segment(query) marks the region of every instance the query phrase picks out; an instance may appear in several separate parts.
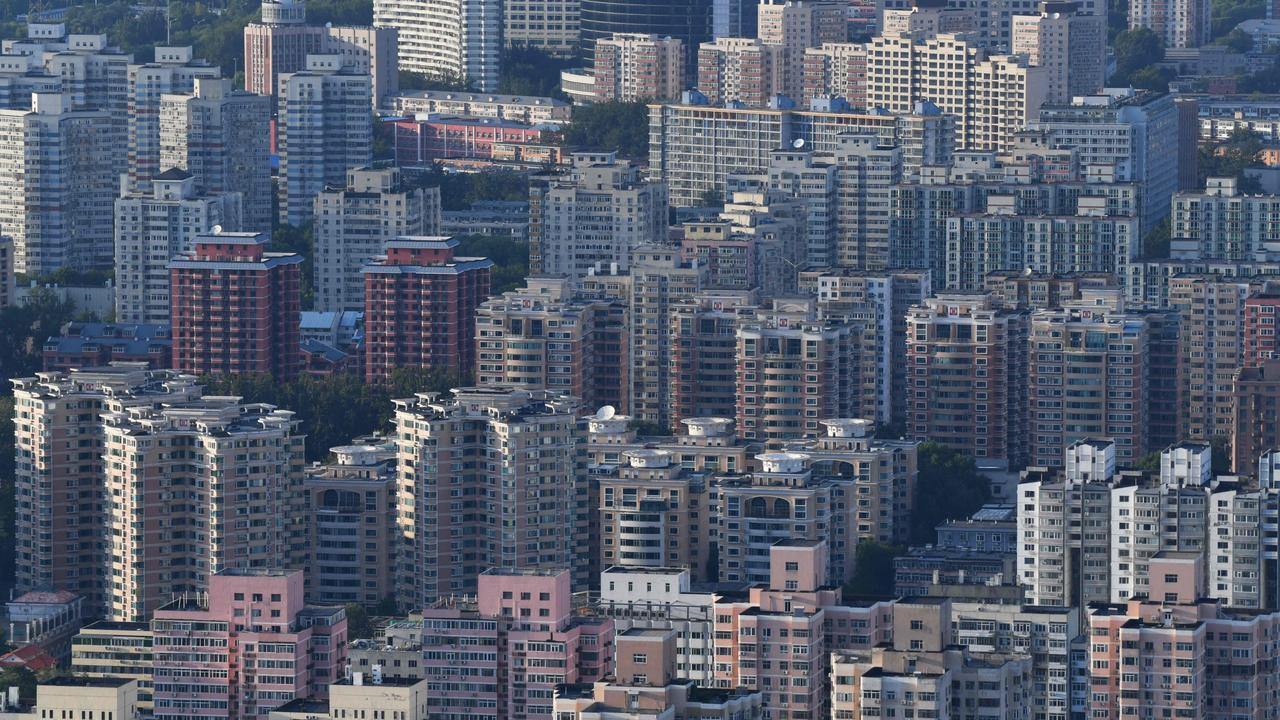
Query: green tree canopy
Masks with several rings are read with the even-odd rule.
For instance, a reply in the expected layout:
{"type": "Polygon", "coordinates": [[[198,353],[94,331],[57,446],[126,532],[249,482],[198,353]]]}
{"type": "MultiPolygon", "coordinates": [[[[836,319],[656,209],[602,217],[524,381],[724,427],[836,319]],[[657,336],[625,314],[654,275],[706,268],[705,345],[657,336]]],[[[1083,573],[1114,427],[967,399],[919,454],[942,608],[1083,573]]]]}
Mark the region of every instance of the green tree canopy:
{"type": "Polygon", "coordinates": [[[1116,36],[1113,46],[1116,65],[1116,72],[1110,80],[1112,85],[1127,86],[1138,71],[1161,62],[1164,58],[1164,45],[1158,35],[1148,28],[1139,28],[1125,31],[1116,36]]]}
{"type": "Polygon", "coordinates": [[[602,152],[617,152],[621,157],[633,159],[648,159],[648,107],[642,102],[606,102],[575,108],[572,121],[564,128],[564,141],[570,148],[602,152]]]}
{"type": "Polygon", "coordinates": [[[918,474],[912,514],[910,541],[912,545],[922,545],[936,542],[935,527],[945,521],[968,517],[991,499],[991,479],[978,473],[975,460],[934,441],[926,441],[919,446],[918,461],[918,474]]]}
{"type": "Polygon", "coordinates": [[[844,587],[844,593],[855,596],[891,596],[894,592],[895,578],[894,559],[908,551],[904,546],[883,544],[866,538],[858,543],[855,553],[855,571],[844,587]]]}

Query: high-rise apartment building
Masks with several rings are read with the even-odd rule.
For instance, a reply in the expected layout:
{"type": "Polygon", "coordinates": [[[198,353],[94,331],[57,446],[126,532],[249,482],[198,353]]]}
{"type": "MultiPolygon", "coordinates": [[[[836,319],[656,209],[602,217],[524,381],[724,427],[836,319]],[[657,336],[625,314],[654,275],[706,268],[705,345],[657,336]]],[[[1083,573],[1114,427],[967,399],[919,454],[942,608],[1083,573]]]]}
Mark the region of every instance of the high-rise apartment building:
{"type": "Polygon", "coordinates": [[[1045,67],[1048,86],[1044,102],[1063,105],[1075,97],[1092,95],[1104,88],[1107,32],[1105,16],[1079,13],[1079,3],[1050,0],[1041,3],[1039,15],[1011,14],[1011,53],[1026,55],[1031,65],[1045,67]]]}
{"type": "Polygon", "coordinates": [[[737,377],[735,418],[738,434],[745,439],[777,444],[781,441],[819,434],[819,419],[849,416],[852,402],[853,326],[846,322],[818,321],[815,302],[805,299],[776,299],[769,307],[758,309],[755,318],[739,323],[737,330],[737,377]]]}
{"type": "Polygon", "coordinates": [[[1263,289],[1253,294],[1245,300],[1243,331],[1243,366],[1248,367],[1258,366],[1272,359],[1277,358],[1276,313],[1280,305],[1280,294],[1274,290],[1269,282],[1263,289]]]}
{"type": "Polygon", "coordinates": [[[852,323],[855,327],[853,381],[851,415],[870,419],[883,424],[901,424],[904,417],[909,368],[901,359],[907,356],[907,326],[904,321],[911,307],[922,303],[933,294],[931,278],[927,271],[900,270],[886,271],[865,271],[846,268],[808,270],[800,273],[800,291],[817,296],[818,319],[825,321],[852,323]]]}
{"type": "Polygon", "coordinates": [[[489,296],[491,260],[484,258],[454,256],[458,241],[449,238],[399,237],[386,243],[385,254],[364,267],[365,378],[368,383],[386,381],[397,367],[432,367],[454,372],[461,378],[469,377],[475,368],[475,314],[478,307],[489,296]]]}
{"type": "MultiPolygon", "coordinates": [[[[435,80],[455,81],[474,87],[481,92],[492,92],[497,89],[499,61],[502,47],[503,11],[501,4],[479,0],[377,0],[374,4],[374,27],[395,28],[398,32],[398,66],[401,70],[423,75],[435,80]]],[[[535,7],[526,1],[525,7],[535,7]]]]}
{"type": "Polygon", "coordinates": [[[1154,32],[1167,48],[1192,48],[1208,44],[1213,37],[1211,4],[1202,0],[1128,0],[1128,20],[1130,29],[1147,28],[1154,32]]]}
{"type": "Polygon", "coordinates": [[[911,456],[898,463],[894,457],[899,449],[877,446],[851,421],[835,420],[827,427],[832,434],[820,439],[812,451],[771,452],[756,456],[761,468],[747,475],[720,479],[717,549],[721,582],[765,582],[769,579],[771,546],[777,543],[828,542],[830,547],[825,559],[828,575],[836,585],[853,576],[856,546],[862,539],[888,543],[906,529],[896,521],[906,522],[910,509],[909,495],[915,478],[914,446],[900,449],[911,456]],[[869,472],[864,478],[835,475],[824,469],[832,460],[869,472]],[[839,442],[835,438],[853,445],[823,449],[822,442],[839,442]]]}
{"type": "Polygon", "coordinates": [[[8,307],[16,301],[15,293],[16,289],[15,282],[15,250],[12,238],[0,236],[0,309],[8,307]]]}
{"type": "Polygon", "coordinates": [[[671,567],[687,568],[695,579],[705,580],[716,575],[711,547],[716,518],[712,511],[710,479],[707,474],[683,468],[677,456],[669,450],[634,449],[622,452],[623,462],[611,472],[598,478],[600,503],[600,532],[592,552],[598,553],[600,568],[671,567]]]}
{"type": "Polygon", "coordinates": [[[364,284],[361,268],[384,253],[386,241],[403,236],[438,236],[441,220],[439,188],[414,188],[403,182],[399,168],[370,166],[348,169],[344,186],[327,188],[315,196],[313,230],[315,241],[314,273],[315,309],[323,311],[361,311],[364,307],[364,284]]]}
{"type": "Polygon", "coordinates": [[[104,530],[111,539],[106,549],[107,617],[112,620],[143,621],[175,595],[209,590],[211,574],[232,569],[291,567],[299,558],[297,544],[303,542],[302,492],[303,438],[291,413],[268,405],[244,405],[235,398],[212,398],[174,408],[127,407],[102,414],[103,454],[120,460],[104,464],[100,482],[106,496],[122,498],[105,509],[104,530]],[[189,447],[197,462],[174,456],[173,447],[189,447]],[[245,448],[258,456],[251,461],[245,448]]]}
{"type": "Polygon", "coordinates": [[[511,385],[552,390],[579,398],[587,409],[609,405],[622,412],[628,412],[631,386],[629,353],[630,347],[626,302],[619,300],[592,299],[579,296],[572,283],[564,278],[530,277],[524,287],[489,299],[476,309],[476,385],[511,385]]]}
{"type": "Polygon", "coordinates": [[[1261,639],[1274,634],[1280,613],[1251,611],[1234,612],[1218,602],[1205,600],[1206,576],[1194,553],[1159,553],[1152,562],[1152,585],[1149,597],[1135,598],[1124,604],[1108,604],[1091,608],[1088,615],[1089,712],[1096,717],[1152,716],[1201,717],[1222,720],[1236,716],[1254,718],[1265,716],[1275,679],[1264,668],[1276,661],[1274,647],[1261,639]]]}
{"type": "Polygon", "coordinates": [[[273,110],[281,76],[306,69],[307,56],[324,52],[324,28],[306,25],[305,0],[265,0],[261,6],[261,22],[250,23],[244,28],[245,91],[271,98],[273,110]]]}
{"type": "Polygon", "coordinates": [[[706,287],[708,276],[705,266],[683,260],[679,248],[660,245],[646,245],[638,248],[632,255],[629,313],[631,333],[631,413],[639,419],[666,427],[670,425],[672,388],[672,349],[671,310],[679,302],[698,293],[706,287]]]}
{"type": "Polygon", "coordinates": [[[195,78],[190,94],[162,94],[159,109],[160,167],[165,170],[175,168],[184,170],[194,177],[196,194],[205,195],[238,192],[242,195],[242,229],[251,232],[269,232],[272,227],[272,188],[269,144],[270,126],[270,104],[264,97],[233,89],[230,80],[195,78]]]}
{"type": "Polygon", "coordinates": [[[644,244],[665,241],[668,220],[665,188],[661,183],[645,181],[638,167],[632,163],[618,159],[614,153],[574,153],[572,168],[565,174],[552,176],[532,190],[530,226],[531,270],[579,278],[597,266],[608,268],[615,265],[624,271],[631,266],[633,250],[644,244]]]}
{"type": "Polygon", "coordinates": [[[108,390],[112,393],[111,407],[153,403],[158,398],[175,405],[200,398],[193,378],[175,377],[169,372],[150,374],[142,364],[68,373],[52,373],[14,380],[16,450],[24,459],[17,461],[15,477],[15,588],[21,592],[43,587],[75,591],[86,597],[86,612],[100,616],[105,610],[105,523],[102,510],[92,499],[99,496],[103,466],[101,453],[78,449],[82,442],[88,448],[101,448],[103,440],[102,414],[108,411],[108,390]],[[75,502],[83,491],[86,503],[75,502]]]}
{"type": "Polygon", "coordinates": [[[348,169],[368,166],[372,159],[372,124],[370,120],[371,76],[360,71],[353,62],[341,55],[309,55],[305,70],[280,76],[280,107],[277,131],[280,160],[280,221],[297,227],[312,218],[315,196],[330,186],[345,186],[348,169]]]}
{"type": "Polygon", "coordinates": [[[192,92],[196,78],[215,80],[221,79],[221,69],[210,65],[206,61],[193,59],[192,47],[155,47],[154,62],[128,65],[128,169],[130,181],[134,183],[147,180],[170,168],[162,165],[160,135],[162,96],[166,94],[187,94],[192,92]]]}
{"type": "Polygon", "coordinates": [[[621,33],[596,41],[593,71],[595,98],[604,102],[677,99],[685,88],[685,53],[682,42],[677,38],[635,33],[621,33]]]}
{"type": "Polygon", "coordinates": [[[1151,334],[1142,316],[1126,313],[1117,290],[1085,292],[1081,300],[1065,303],[1062,309],[1036,311],[1030,318],[1028,364],[1030,461],[1036,466],[1055,467],[1062,461],[1064,449],[1078,440],[1089,438],[1107,438],[1114,442],[1117,461],[1122,467],[1131,467],[1151,450],[1147,418],[1152,379],[1149,366],[1151,334]]]}
{"type": "Polygon", "coordinates": [[[905,419],[908,437],[932,440],[977,458],[1001,461],[1016,469],[1028,458],[1027,417],[1027,378],[1029,318],[1027,311],[1007,308],[994,296],[987,293],[945,292],[924,300],[906,313],[905,419]]]}
{"type": "Polygon", "coordinates": [[[1233,454],[1233,470],[1237,475],[1253,476],[1258,468],[1258,459],[1263,453],[1280,447],[1280,359],[1268,360],[1237,370],[1232,383],[1232,406],[1231,443],[1233,454]]]}
{"type": "Polygon", "coordinates": [[[945,113],[956,116],[956,145],[966,149],[1006,150],[1011,147],[1013,135],[1036,117],[1049,91],[1045,68],[1032,66],[1019,56],[989,55],[964,34],[945,33],[922,38],[907,34],[885,35],[873,39],[867,46],[867,107],[882,107],[893,113],[910,113],[918,102],[929,99],[945,113]],[[940,70],[944,67],[955,68],[960,72],[959,78],[940,70]]]}
{"type": "Polygon", "coordinates": [[[578,423],[575,403],[557,394],[503,386],[458,389],[449,399],[426,395],[396,401],[399,528],[403,544],[399,567],[398,596],[403,607],[421,607],[451,595],[476,592],[478,578],[488,567],[514,571],[542,568],[573,568],[588,561],[576,556],[574,495],[582,479],[577,472],[578,423]],[[487,462],[473,462],[480,454],[488,458],[487,462]]]}
{"type": "Polygon", "coordinates": [[[714,105],[740,104],[751,107],[765,107],[776,95],[785,94],[785,72],[786,54],[783,47],[767,43],[757,38],[719,38],[712,42],[704,43],[698,48],[697,89],[714,105]]]}
{"type": "Polygon", "coordinates": [[[1007,648],[985,648],[979,643],[968,646],[952,642],[953,627],[964,623],[956,619],[953,604],[948,598],[911,598],[895,602],[892,607],[893,641],[865,650],[832,649],[831,674],[833,716],[862,719],[899,716],[958,717],[977,706],[998,717],[1028,719],[1032,716],[1030,707],[1037,692],[1032,659],[1025,653],[1010,652],[1007,648]]]}
{"type": "Polygon", "coordinates": [[[210,233],[216,226],[226,231],[239,231],[242,220],[242,193],[236,192],[201,197],[196,191],[194,178],[184,170],[171,169],[134,184],[132,192],[126,191],[115,203],[115,318],[117,322],[167,324],[170,318],[170,277],[169,262],[176,256],[194,251],[195,238],[210,233]]]}
{"type": "Polygon", "coordinates": [[[1179,433],[1181,437],[1208,443],[1218,436],[1230,437],[1233,418],[1232,385],[1235,374],[1244,364],[1245,303],[1249,296],[1262,288],[1262,282],[1254,280],[1186,274],[1172,278],[1169,283],[1169,306],[1181,313],[1182,329],[1176,386],[1179,394],[1179,433]]]}
{"type": "Polygon", "coordinates": [[[0,173],[11,180],[0,198],[0,228],[15,243],[14,271],[38,276],[65,268],[80,270],[112,266],[112,204],[118,188],[118,171],[123,169],[115,160],[123,135],[116,131],[117,118],[105,109],[76,109],[75,93],[33,94],[30,109],[0,110],[0,173]]]}
{"type": "Polygon", "coordinates": [[[1127,89],[1105,89],[1103,94],[1074,98],[1067,104],[1046,104],[1040,111],[1038,119],[1030,117],[1029,128],[1045,133],[1051,148],[1074,149],[1081,165],[1109,165],[1113,167],[1117,181],[1137,184],[1140,192],[1140,234],[1144,236],[1169,214],[1169,200],[1178,187],[1179,167],[1179,139],[1177,110],[1170,95],[1127,89]]]}
{"type": "Polygon", "coordinates": [[[764,108],[714,107],[699,93],[685,93],[680,104],[650,105],[650,177],[664,183],[669,189],[670,205],[677,207],[701,206],[707,191],[724,195],[730,174],[767,174],[774,151],[783,148],[806,147],[820,153],[834,153],[845,133],[873,133],[902,146],[904,171],[917,169],[922,165],[947,163],[956,145],[956,120],[928,102],[911,103],[899,114],[860,114],[850,111],[842,100],[815,101],[809,110],[792,109],[785,103],[774,103],[764,108]]]}
{"type": "Polygon", "coordinates": [[[840,3],[817,0],[763,0],[757,10],[757,36],[763,43],[777,47],[781,50],[782,82],[781,92],[792,98],[800,98],[803,92],[805,50],[829,43],[844,42],[847,38],[846,7],[840,3]]]}
{"type": "Polygon", "coordinates": [[[840,136],[833,155],[836,168],[837,235],[836,262],[842,266],[878,270],[887,267],[890,229],[889,197],[892,186],[903,179],[904,153],[902,146],[873,134],[847,134],[840,136]]]}
{"type": "Polygon", "coordinates": [[[209,573],[232,567],[285,567],[291,561],[297,531],[304,442],[291,415],[268,405],[243,405],[234,397],[204,398],[194,378],[169,371],[148,371],[143,364],[120,363],[107,368],[42,375],[16,381],[18,449],[34,462],[19,464],[17,479],[18,588],[48,587],[72,589],[85,595],[88,612],[117,620],[142,620],[173,593],[204,591],[209,573]],[[121,499],[105,506],[91,501],[99,495],[121,499]],[[84,447],[100,448],[101,454],[79,459],[84,447]],[[175,457],[173,447],[188,447],[191,457],[175,457]],[[245,449],[250,446],[258,457],[250,463],[245,449]],[[60,438],[48,447],[40,437],[60,438]]]}
{"type": "Polygon", "coordinates": [[[331,448],[332,462],[307,468],[304,489],[309,534],[307,538],[306,595],[313,603],[328,605],[359,604],[369,608],[395,595],[395,569],[400,547],[397,520],[396,452],[393,444],[387,442],[380,445],[358,444],[331,448]]]}
{"type": "Polygon", "coordinates": [[[736,382],[736,332],[740,321],[754,319],[755,292],[750,291],[706,291],[671,304],[670,373],[670,426],[674,432],[684,419],[704,417],[734,418],[736,382]]]}
{"type": "Polygon", "coordinates": [[[845,100],[853,111],[866,112],[866,73],[867,53],[865,44],[834,42],[805,50],[802,93],[796,101],[807,104],[816,99],[837,97],[845,100]]]}
{"type": "Polygon", "coordinates": [[[284,382],[299,373],[300,255],[265,251],[269,240],[262,233],[234,233],[215,231],[195,236],[192,251],[176,255],[169,263],[170,277],[169,288],[174,368],[199,375],[214,374],[264,373],[284,382]]]}
{"type": "Polygon", "coordinates": [[[1170,256],[1182,260],[1207,260],[1273,262],[1280,259],[1280,240],[1270,230],[1280,219],[1280,211],[1274,195],[1246,195],[1239,190],[1236,178],[1206,178],[1206,188],[1199,190],[1178,192],[1173,195],[1170,231],[1170,256]]]}
{"type": "Polygon", "coordinates": [[[298,698],[325,699],[331,683],[337,682],[346,660],[347,620],[342,606],[315,607],[304,605],[304,582],[302,570],[247,569],[221,571],[211,577],[207,594],[180,595],[156,611],[152,624],[155,674],[154,719],[159,720],[201,718],[262,719],[279,706],[298,698]],[[211,647],[224,648],[224,652],[208,652],[211,647]]]}
{"type": "Polygon", "coordinates": [[[371,98],[375,112],[399,92],[398,44],[398,30],[390,27],[350,26],[336,26],[329,24],[324,29],[323,53],[343,56],[353,61],[359,71],[369,74],[371,79],[371,98]]]}

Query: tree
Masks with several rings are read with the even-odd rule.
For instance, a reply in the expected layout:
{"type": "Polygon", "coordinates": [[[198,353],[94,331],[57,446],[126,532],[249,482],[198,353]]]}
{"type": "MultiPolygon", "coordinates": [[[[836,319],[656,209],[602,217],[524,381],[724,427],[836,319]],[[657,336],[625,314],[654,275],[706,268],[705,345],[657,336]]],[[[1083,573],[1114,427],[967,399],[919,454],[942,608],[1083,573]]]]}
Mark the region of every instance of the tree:
{"type": "Polygon", "coordinates": [[[1219,435],[1212,438],[1210,443],[1211,455],[1211,472],[1214,477],[1231,474],[1234,463],[1230,438],[1224,435],[1219,435]]]}
{"type": "Polygon", "coordinates": [[[401,90],[433,90],[466,92],[472,89],[461,77],[446,76],[440,75],[432,76],[400,69],[398,78],[401,90]]]}
{"type": "MultiPolygon", "coordinates": [[[[1246,20],[1266,17],[1266,3],[1262,0],[1213,0],[1211,12],[1212,16],[1211,33],[1213,37],[1223,40],[1229,40],[1239,24],[1246,20]]],[[[1234,50],[1238,52],[1246,52],[1247,50],[1234,50]]],[[[1253,47],[1250,41],[1249,48],[1253,47]]]]}
{"type": "Polygon", "coordinates": [[[19,696],[25,702],[32,702],[36,700],[38,680],[36,674],[26,667],[13,667],[0,672],[0,689],[6,690],[11,687],[19,687],[19,696]]]}
{"type": "Polygon", "coordinates": [[[331,447],[348,444],[354,438],[386,430],[393,413],[392,399],[411,396],[419,392],[444,392],[463,385],[467,379],[454,372],[440,368],[397,368],[384,385],[369,385],[356,375],[342,374],[319,378],[305,376],[281,384],[267,375],[258,374],[214,376],[203,378],[207,394],[238,396],[251,403],[267,403],[295,412],[303,433],[307,435],[306,447],[307,461],[323,460],[331,447]]]}
{"type": "Polygon", "coordinates": [[[573,148],[601,152],[617,152],[620,157],[635,159],[646,159],[648,154],[648,108],[643,102],[606,102],[575,108],[572,121],[563,129],[564,143],[573,148]]]}
{"type": "Polygon", "coordinates": [[[348,640],[372,639],[374,630],[367,611],[362,605],[355,603],[349,603],[344,608],[347,621],[348,640]]]}
{"type": "Polygon", "coordinates": [[[1161,222],[1151,229],[1143,239],[1143,258],[1150,260],[1168,258],[1170,250],[1170,220],[1166,216],[1161,222]]]}
{"type": "Polygon", "coordinates": [[[1129,76],[1129,85],[1136,89],[1140,89],[1163,93],[1168,91],[1169,82],[1176,77],[1176,73],[1170,68],[1164,68],[1154,65],[1149,65],[1136,71],[1129,76]]]}
{"type": "Polygon", "coordinates": [[[912,545],[922,545],[934,542],[936,538],[935,527],[945,521],[968,517],[991,498],[991,479],[978,473],[973,459],[934,441],[926,441],[918,447],[918,476],[915,489],[910,536],[912,545]]]}
{"type": "Polygon", "coordinates": [[[47,338],[60,334],[62,326],[73,318],[76,312],[74,303],[65,300],[51,289],[40,287],[31,290],[25,304],[10,306],[0,310],[0,384],[7,388],[9,379],[33,374],[42,367],[42,347],[47,338]]]}
{"type": "Polygon", "coordinates": [[[858,543],[855,553],[855,571],[844,587],[845,593],[856,596],[891,596],[894,592],[895,579],[894,558],[906,553],[906,548],[899,545],[889,545],[866,539],[858,543]]]}
{"type": "Polygon", "coordinates": [[[1237,128],[1230,137],[1221,142],[1204,144],[1199,149],[1198,162],[1199,182],[1203,186],[1208,177],[1231,177],[1237,179],[1241,190],[1245,192],[1258,192],[1258,182],[1244,173],[1246,169],[1257,164],[1257,157],[1263,148],[1262,139],[1254,132],[1245,128],[1237,128]]]}
{"type": "Polygon", "coordinates": [[[1164,48],[1162,40],[1150,28],[1138,28],[1119,33],[1115,39],[1113,48],[1116,64],[1116,71],[1111,80],[1111,85],[1123,86],[1128,85],[1132,76],[1140,70],[1161,62],[1164,58],[1164,48]]]}
{"type": "Polygon", "coordinates": [[[1238,28],[1232,29],[1226,36],[1222,38],[1221,44],[1226,45],[1232,52],[1239,53],[1246,53],[1252,50],[1254,45],[1254,41],[1252,36],[1238,28]]]}
{"type": "Polygon", "coordinates": [[[529,253],[529,243],[504,236],[468,235],[460,237],[458,256],[486,257],[496,263],[491,270],[490,295],[498,295],[523,286],[528,275],[529,253]]]}
{"type": "Polygon", "coordinates": [[[510,48],[504,52],[500,63],[498,93],[515,95],[551,97],[563,99],[564,95],[560,89],[560,71],[573,67],[577,63],[573,60],[556,58],[536,47],[523,46],[510,48]]]}
{"type": "Polygon", "coordinates": [[[301,308],[309,311],[314,305],[314,248],[313,225],[310,221],[300,227],[280,224],[273,229],[269,250],[276,252],[287,252],[299,254],[303,259],[301,270],[301,308]]]}

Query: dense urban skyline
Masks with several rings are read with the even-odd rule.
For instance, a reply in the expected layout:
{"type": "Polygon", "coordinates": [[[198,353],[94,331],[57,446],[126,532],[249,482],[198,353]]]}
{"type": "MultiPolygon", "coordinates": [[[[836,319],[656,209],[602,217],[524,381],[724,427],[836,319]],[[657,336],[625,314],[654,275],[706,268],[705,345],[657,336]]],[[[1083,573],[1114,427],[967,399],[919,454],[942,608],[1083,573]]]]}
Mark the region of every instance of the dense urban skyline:
{"type": "Polygon", "coordinates": [[[1000,0],[219,0],[206,4],[0,0],[0,445],[0,718],[307,720],[1084,720],[1088,718],[1274,719],[1280,704],[1280,356],[1280,3],[1224,0],[1000,0]]]}

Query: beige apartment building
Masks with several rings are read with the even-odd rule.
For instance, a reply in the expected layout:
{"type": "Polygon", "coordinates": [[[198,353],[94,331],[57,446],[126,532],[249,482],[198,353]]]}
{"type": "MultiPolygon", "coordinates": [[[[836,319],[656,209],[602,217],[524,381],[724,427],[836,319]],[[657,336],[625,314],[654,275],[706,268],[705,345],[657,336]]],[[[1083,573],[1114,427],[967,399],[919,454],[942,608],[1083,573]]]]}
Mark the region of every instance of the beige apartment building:
{"type": "Polygon", "coordinates": [[[688,568],[693,579],[704,580],[714,576],[710,551],[715,525],[710,478],[706,474],[682,468],[676,454],[668,450],[650,449],[636,449],[623,451],[623,461],[612,473],[599,477],[600,507],[600,543],[595,547],[600,556],[600,567],[671,567],[688,568]]]}
{"type": "Polygon", "coordinates": [[[1027,343],[1029,324],[1027,311],[1008,308],[993,294],[982,292],[946,292],[927,299],[907,312],[905,408],[908,437],[933,440],[979,459],[1002,461],[1015,468],[1026,461],[1029,446],[1027,436],[1027,343]]]}
{"type": "Polygon", "coordinates": [[[574,497],[582,479],[576,472],[577,432],[576,403],[549,391],[503,386],[459,388],[446,398],[430,393],[394,401],[397,433],[398,521],[403,551],[400,555],[398,597],[404,607],[425,607],[442,597],[475,592],[478,575],[488,569],[585,568],[586,559],[577,558],[572,529],[577,517],[574,497]]]}
{"type": "Polygon", "coordinates": [[[476,312],[477,385],[512,385],[553,390],[577,397],[588,410],[610,405],[620,412],[629,412],[631,391],[627,307],[624,301],[581,297],[570,279],[534,276],[527,279],[525,287],[488,299],[476,312]]]}
{"type": "Polygon", "coordinates": [[[1244,342],[1245,302],[1249,296],[1264,288],[1261,279],[1253,279],[1186,274],[1169,279],[1169,307],[1181,313],[1182,331],[1176,388],[1179,394],[1178,432],[1181,437],[1206,443],[1218,436],[1230,436],[1233,419],[1233,402],[1232,387],[1235,374],[1244,364],[1244,342]]]}
{"type": "Polygon", "coordinates": [[[684,89],[685,57],[683,43],[680,39],[640,33],[616,33],[611,37],[597,39],[595,43],[593,74],[596,99],[600,101],[620,101],[629,102],[678,98],[684,89]]]}

